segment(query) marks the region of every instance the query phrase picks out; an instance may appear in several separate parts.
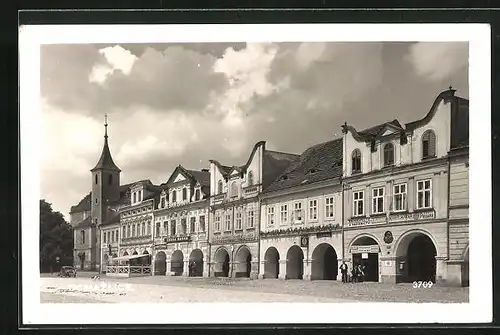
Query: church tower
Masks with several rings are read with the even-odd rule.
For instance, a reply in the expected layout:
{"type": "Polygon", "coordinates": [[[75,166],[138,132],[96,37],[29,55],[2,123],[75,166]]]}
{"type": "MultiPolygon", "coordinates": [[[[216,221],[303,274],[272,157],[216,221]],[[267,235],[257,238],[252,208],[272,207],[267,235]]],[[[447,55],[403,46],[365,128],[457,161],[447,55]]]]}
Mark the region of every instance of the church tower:
{"type": "Polygon", "coordinates": [[[108,205],[113,202],[118,200],[120,196],[120,176],[121,170],[117,167],[112,158],[109,147],[107,129],[108,125],[107,120],[107,116],[105,116],[105,125],[104,144],[100,158],[95,167],[90,170],[92,175],[92,191],[91,208],[92,230],[93,248],[92,267],[99,266],[100,260],[100,239],[99,226],[107,220],[108,209],[108,205]]]}

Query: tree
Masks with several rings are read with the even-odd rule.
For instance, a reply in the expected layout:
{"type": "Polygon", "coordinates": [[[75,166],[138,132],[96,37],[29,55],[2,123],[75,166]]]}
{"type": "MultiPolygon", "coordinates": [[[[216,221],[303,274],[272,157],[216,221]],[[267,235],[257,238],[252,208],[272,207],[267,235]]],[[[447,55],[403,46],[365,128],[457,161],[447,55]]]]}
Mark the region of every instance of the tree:
{"type": "Polygon", "coordinates": [[[73,230],[69,223],[65,221],[63,215],[59,212],[54,212],[51,204],[42,199],[40,202],[40,268],[41,272],[56,270],[56,272],[61,265],[73,265],[73,230]],[[57,261],[57,257],[59,257],[59,261],[57,261]]]}

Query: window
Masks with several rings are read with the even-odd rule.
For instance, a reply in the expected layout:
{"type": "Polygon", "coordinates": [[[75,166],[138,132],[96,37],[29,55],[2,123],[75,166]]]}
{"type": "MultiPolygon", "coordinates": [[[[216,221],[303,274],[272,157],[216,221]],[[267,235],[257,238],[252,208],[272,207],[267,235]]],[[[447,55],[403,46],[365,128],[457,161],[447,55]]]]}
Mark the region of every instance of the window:
{"type": "Polygon", "coordinates": [[[133,194],[133,203],[136,203],[137,202],[136,193],[135,191],[133,194]]]}
{"type": "Polygon", "coordinates": [[[95,183],[97,186],[98,182],[98,176],[96,173],[95,178],[95,183]]]}
{"type": "Polygon", "coordinates": [[[125,238],[126,236],[126,228],[124,225],[122,228],[122,238],[125,238]]]}
{"type": "Polygon", "coordinates": [[[253,184],[253,172],[251,171],[249,171],[247,175],[247,184],[248,186],[252,186],[253,184]]]}
{"type": "Polygon", "coordinates": [[[384,212],[384,188],[374,188],[372,191],[372,213],[375,214],[379,214],[384,212]]]}
{"type": "Polygon", "coordinates": [[[170,224],[170,235],[176,235],[176,221],[174,220],[172,220],[170,224]]]}
{"type": "Polygon", "coordinates": [[[230,214],[226,214],[225,217],[225,230],[227,231],[231,231],[231,216],[230,214]]]}
{"type": "Polygon", "coordinates": [[[247,228],[253,228],[254,226],[254,212],[253,208],[249,208],[247,214],[247,228]]]}
{"type": "Polygon", "coordinates": [[[386,144],[385,144],[383,152],[384,158],[384,166],[389,166],[394,165],[394,147],[392,143],[388,143],[386,144]]]}
{"type": "Polygon", "coordinates": [[[428,180],[424,180],[420,181],[417,182],[417,209],[431,208],[432,204],[432,186],[431,181],[429,178],[428,180]]]}
{"type": "Polygon", "coordinates": [[[195,191],[195,201],[201,200],[200,199],[200,191],[201,190],[197,189],[195,191]]]}
{"type": "Polygon", "coordinates": [[[358,192],[353,192],[353,216],[360,216],[364,215],[364,191],[356,191],[358,192]]]}
{"type": "Polygon", "coordinates": [[[174,202],[175,204],[176,200],[176,192],[174,189],[172,192],[172,202],[174,202]]]}
{"type": "Polygon", "coordinates": [[[135,236],[133,237],[137,236],[137,227],[135,223],[132,228],[132,236],[135,236]]]}
{"type": "Polygon", "coordinates": [[[235,228],[237,230],[241,230],[242,228],[242,214],[239,210],[237,213],[236,211],[235,228]]]}
{"type": "Polygon", "coordinates": [[[103,242],[106,243],[107,241],[107,233],[105,232],[103,232],[103,242]]]}
{"type": "Polygon", "coordinates": [[[359,172],[361,172],[361,153],[359,149],[355,149],[352,154],[352,173],[359,172]]]}
{"type": "Polygon", "coordinates": [[[131,237],[131,227],[132,226],[128,225],[127,230],[127,237],[131,237]]]}
{"type": "Polygon", "coordinates": [[[85,232],[86,231],[82,230],[81,229],[80,234],[81,243],[84,244],[86,243],[85,238],[85,232]]]}
{"type": "Polygon", "coordinates": [[[113,176],[114,175],[110,174],[108,176],[108,184],[111,185],[112,185],[113,180],[113,176]]]}
{"type": "Polygon", "coordinates": [[[161,208],[164,208],[165,206],[165,198],[162,197],[161,200],[161,208]]]}
{"type": "Polygon", "coordinates": [[[218,184],[218,191],[217,193],[219,194],[223,193],[223,185],[222,181],[219,181],[218,184]]]}
{"type": "Polygon", "coordinates": [[[183,188],[182,191],[182,199],[183,201],[187,200],[187,188],[183,188]]]}
{"type": "Polygon", "coordinates": [[[115,241],[118,241],[119,239],[119,231],[117,228],[115,235],[115,241]]]}
{"type": "Polygon", "coordinates": [[[168,223],[169,222],[165,221],[163,223],[163,231],[162,236],[168,235],[168,223]]]}
{"type": "Polygon", "coordinates": [[[199,217],[199,231],[204,232],[205,232],[205,216],[203,215],[199,217]]]}
{"type": "Polygon", "coordinates": [[[113,242],[114,244],[115,240],[115,231],[112,231],[111,234],[111,242],[113,242]]]}
{"type": "Polygon", "coordinates": [[[142,223],[142,231],[141,235],[145,236],[146,234],[146,224],[144,223],[142,223]]]}
{"type": "Polygon", "coordinates": [[[302,203],[300,202],[296,202],[294,205],[294,216],[296,221],[302,221],[303,217],[302,212],[302,203]]]}
{"type": "Polygon", "coordinates": [[[181,220],[181,234],[184,234],[182,235],[186,234],[187,230],[187,228],[186,219],[184,218],[182,219],[181,220]]]}
{"type": "Polygon", "coordinates": [[[220,231],[221,229],[221,219],[220,215],[216,214],[215,219],[215,231],[220,231]]]}
{"type": "Polygon", "coordinates": [[[334,209],[334,197],[328,197],[326,198],[325,199],[325,218],[334,218],[335,214],[334,209]]]}
{"type": "Polygon", "coordinates": [[[142,191],[138,191],[138,200],[139,202],[142,201],[142,191]]]}
{"type": "Polygon", "coordinates": [[[309,220],[317,220],[317,200],[310,200],[309,203],[309,220]]]}
{"type": "Polygon", "coordinates": [[[422,139],[422,158],[424,159],[434,157],[436,156],[436,138],[435,134],[432,130],[428,130],[423,134],[422,139]]]}
{"type": "Polygon", "coordinates": [[[238,186],[236,182],[233,182],[231,185],[231,197],[237,197],[238,195],[238,186]]]}
{"type": "Polygon", "coordinates": [[[155,236],[160,236],[161,234],[160,230],[161,228],[160,223],[158,222],[156,222],[155,228],[156,228],[155,232],[155,236]]]}
{"type": "Polygon", "coordinates": [[[194,233],[196,231],[195,227],[196,219],[195,217],[191,217],[190,220],[190,233],[194,233]]]}
{"type": "Polygon", "coordinates": [[[280,224],[285,225],[287,224],[288,206],[285,204],[280,206],[280,224]]]}
{"type": "Polygon", "coordinates": [[[271,226],[274,224],[275,216],[275,207],[273,206],[267,208],[267,223],[270,227],[271,226]]]}
{"type": "Polygon", "coordinates": [[[394,211],[396,212],[401,211],[405,211],[406,209],[406,205],[407,199],[406,201],[407,189],[407,185],[405,182],[404,184],[400,184],[394,185],[394,201],[393,199],[394,205],[394,211]]]}
{"type": "Polygon", "coordinates": [[[111,241],[111,232],[108,231],[107,234],[107,240],[109,244],[111,241]]]}
{"type": "Polygon", "coordinates": [[[151,235],[151,222],[148,222],[146,227],[147,231],[147,235],[151,235]]]}

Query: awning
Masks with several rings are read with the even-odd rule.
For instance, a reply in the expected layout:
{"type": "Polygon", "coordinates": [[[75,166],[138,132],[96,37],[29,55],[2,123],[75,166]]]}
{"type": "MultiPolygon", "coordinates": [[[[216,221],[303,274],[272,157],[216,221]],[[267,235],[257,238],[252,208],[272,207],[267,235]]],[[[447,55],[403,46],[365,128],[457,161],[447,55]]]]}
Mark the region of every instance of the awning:
{"type": "Polygon", "coordinates": [[[140,255],[129,255],[118,257],[113,258],[109,259],[112,261],[119,260],[127,260],[134,259],[142,257],[149,256],[149,254],[144,254],[140,255]]]}

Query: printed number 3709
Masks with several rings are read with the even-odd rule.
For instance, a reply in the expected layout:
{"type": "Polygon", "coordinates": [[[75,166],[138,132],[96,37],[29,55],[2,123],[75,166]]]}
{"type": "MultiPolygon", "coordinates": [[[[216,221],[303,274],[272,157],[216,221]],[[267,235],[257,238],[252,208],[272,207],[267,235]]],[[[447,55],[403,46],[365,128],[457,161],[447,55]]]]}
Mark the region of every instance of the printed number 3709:
{"type": "Polygon", "coordinates": [[[433,282],[431,281],[414,281],[413,284],[413,288],[431,288],[433,286],[433,282]]]}

